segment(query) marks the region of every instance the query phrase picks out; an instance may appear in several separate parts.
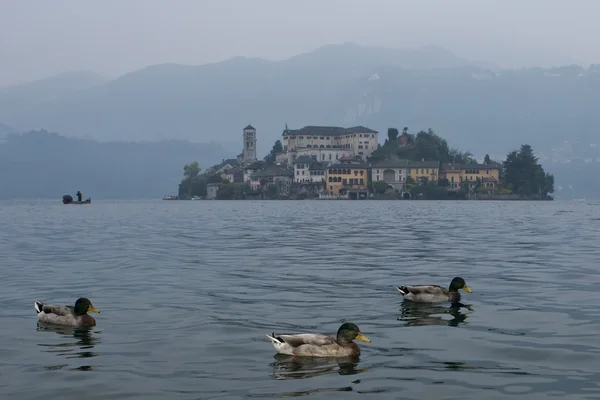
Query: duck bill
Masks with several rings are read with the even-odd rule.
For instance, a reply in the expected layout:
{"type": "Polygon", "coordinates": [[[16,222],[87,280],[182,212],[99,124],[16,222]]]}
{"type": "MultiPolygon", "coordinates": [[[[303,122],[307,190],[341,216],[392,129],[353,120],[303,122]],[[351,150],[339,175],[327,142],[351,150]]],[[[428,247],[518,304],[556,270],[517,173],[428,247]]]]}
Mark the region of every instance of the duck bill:
{"type": "Polygon", "coordinates": [[[357,340],[364,341],[362,342],[370,343],[371,341],[371,340],[361,333],[359,332],[355,338],[357,340]]]}
{"type": "Polygon", "coordinates": [[[472,290],[466,285],[464,285],[463,290],[468,293],[472,293],[472,290]]]}
{"type": "Polygon", "coordinates": [[[100,313],[100,311],[96,309],[96,308],[91,305],[90,305],[87,310],[87,311],[96,313],[100,313]]]}

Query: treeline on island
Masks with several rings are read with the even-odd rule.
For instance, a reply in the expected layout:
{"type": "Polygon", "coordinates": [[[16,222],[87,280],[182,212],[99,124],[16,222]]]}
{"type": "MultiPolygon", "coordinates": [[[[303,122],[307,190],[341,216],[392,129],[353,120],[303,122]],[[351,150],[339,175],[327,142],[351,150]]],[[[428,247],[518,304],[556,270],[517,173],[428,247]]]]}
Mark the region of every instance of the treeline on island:
{"type": "MultiPolygon", "coordinates": [[[[389,128],[384,144],[379,146],[369,159],[371,163],[395,158],[413,161],[435,161],[444,164],[467,164],[480,165],[471,152],[450,147],[447,141],[432,130],[420,131],[415,135],[408,132],[408,127],[404,127],[401,134],[397,128],[389,128]]],[[[530,198],[549,199],[549,194],[554,193],[554,176],[544,170],[530,145],[524,144],[517,150],[511,151],[503,162],[492,160],[487,153],[483,161],[484,165],[496,166],[499,170],[499,186],[491,191],[499,194],[515,194],[523,198],[530,198]]],[[[471,189],[471,182],[465,181],[457,192],[447,190],[450,182],[443,178],[435,182],[428,182],[426,178],[422,178],[417,182],[408,176],[406,186],[412,195],[428,199],[465,198],[471,189]]],[[[384,181],[372,182],[372,189],[375,193],[384,194],[389,187],[384,181]]],[[[490,189],[482,186],[482,182],[476,180],[474,189],[475,193],[489,193],[490,189]]]]}

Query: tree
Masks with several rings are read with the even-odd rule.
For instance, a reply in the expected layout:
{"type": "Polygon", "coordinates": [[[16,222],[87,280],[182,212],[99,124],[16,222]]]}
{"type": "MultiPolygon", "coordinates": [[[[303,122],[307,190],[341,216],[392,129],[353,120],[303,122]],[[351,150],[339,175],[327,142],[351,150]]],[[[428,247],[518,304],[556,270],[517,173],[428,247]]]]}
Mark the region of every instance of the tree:
{"type": "Polygon", "coordinates": [[[271,151],[270,152],[264,159],[267,163],[268,164],[274,164],[276,160],[276,155],[279,153],[283,152],[283,146],[280,140],[277,140],[274,144],[271,151]]]}
{"type": "Polygon", "coordinates": [[[190,181],[190,183],[193,179],[197,178],[201,171],[201,169],[198,162],[194,160],[194,162],[185,165],[183,169],[184,171],[184,177],[190,181]]]}
{"type": "Polygon", "coordinates": [[[266,188],[266,193],[268,197],[269,198],[273,199],[277,197],[277,193],[278,191],[276,185],[272,184],[268,184],[266,188]]]}
{"type": "Polygon", "coordinates": [[[538,162],[538,158],[534,157],[533,148],[529,145],[525,144],[517,151],[513,151],[508,154],[503,164],[504,170],[504,185],[515,193],[527,196],[538,195],[543,198],[547,197],[548,193],[552,193],[554,189],[554,179],[553,175],[546,173],[543,168],[538,162]]]}
{"type": "Polygon", "coordinates": [[[183,169],[184,173],[184,178],[187,182],[188,191],[188,195],[192,197],[192,184],[195,179],[197,179],[201,171],[198,161],[193,162],[185,165],[183,169]]]}
{"type": "Polygon", "coordinates": [[[387,134],[388,136],[388,143],[395,143],[399,135],[398,129],[396,128],[388,128],[387,134]]]}
{"type": "Polygon", "coordinates": [[[386,192],[388,188],[388,183],[387,183],[384,181],[377,181],[372,183],[372,187],[373,191],[379,194],[382,194],[386,192]]]}
{"type": "Polygon", "coordinates": [[[409,129],[408,127],[404,127],[402,133],[403,136],[407,136],[408,134],[408,129],[409,129]]]}
{"type": "Polygon", "coordinates": [[[486,154],[484,158],[484,164],[487,165],[491,164],[491,160],[489,154],[486,154]]]}

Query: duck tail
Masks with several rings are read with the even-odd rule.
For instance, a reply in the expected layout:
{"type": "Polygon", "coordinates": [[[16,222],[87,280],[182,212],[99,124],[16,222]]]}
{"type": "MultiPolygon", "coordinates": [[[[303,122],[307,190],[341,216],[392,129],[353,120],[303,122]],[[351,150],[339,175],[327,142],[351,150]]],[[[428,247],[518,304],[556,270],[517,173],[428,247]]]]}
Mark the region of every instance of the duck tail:
{"type": "Polygon", "coordinates": [[[410,292],[406,286],[400,286],[395,288],[404,296],[410,293],[410,292]]]}
{"type": "Polygon", "coordinates": [[[34,307],[36,310],[36,311],[38,314],[42,312],[43,310],[43,303],[39,302],[40,301],[35,301],[34,303],[34,307]]]}
{"type": "Polygon", "coordinates": [[[277,338],[274,332],[270,335],[266,334],[266,335],[273,343],[280,344],[284,342],[281,339],[277,338]]]}

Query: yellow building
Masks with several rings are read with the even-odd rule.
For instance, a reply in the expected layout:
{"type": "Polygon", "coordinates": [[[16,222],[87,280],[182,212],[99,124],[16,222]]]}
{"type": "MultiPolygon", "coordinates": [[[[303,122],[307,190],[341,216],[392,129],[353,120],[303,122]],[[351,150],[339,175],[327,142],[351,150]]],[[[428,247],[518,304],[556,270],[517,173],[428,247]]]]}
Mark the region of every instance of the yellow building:
{"type": "Polygon", "coordinates": [[[458,190],[464,182],[472,183],[473,186],[479,182],[482,186],[491,189],[495,189],[499,182],[499,175],[500,169],[498,165],[494,164],[459,164],[450,163],[446,164],[442,164],[440,174],[440,179],[447,179],[449,183],[448,187],[449,189],[458,190]]]}
{"type": "Polygon", "coordinates": [[[438,161],[408,161],[408,167],[407,176],[411,177],[414,182],[418,183],[422,178],[426,178],[428,182],[437,182],[439,178],[439,174],[440,164],[438,161]]]}
{"type": "Polygon", "coordinates": [[[347,190],[365,190],[368,188],[369,180],[368,167],[366,164],[358,163],[337,163],[327,167],[326,172],[326,176],[327,192],[332,195],[337,195],[342,194],[347,190]]]}

